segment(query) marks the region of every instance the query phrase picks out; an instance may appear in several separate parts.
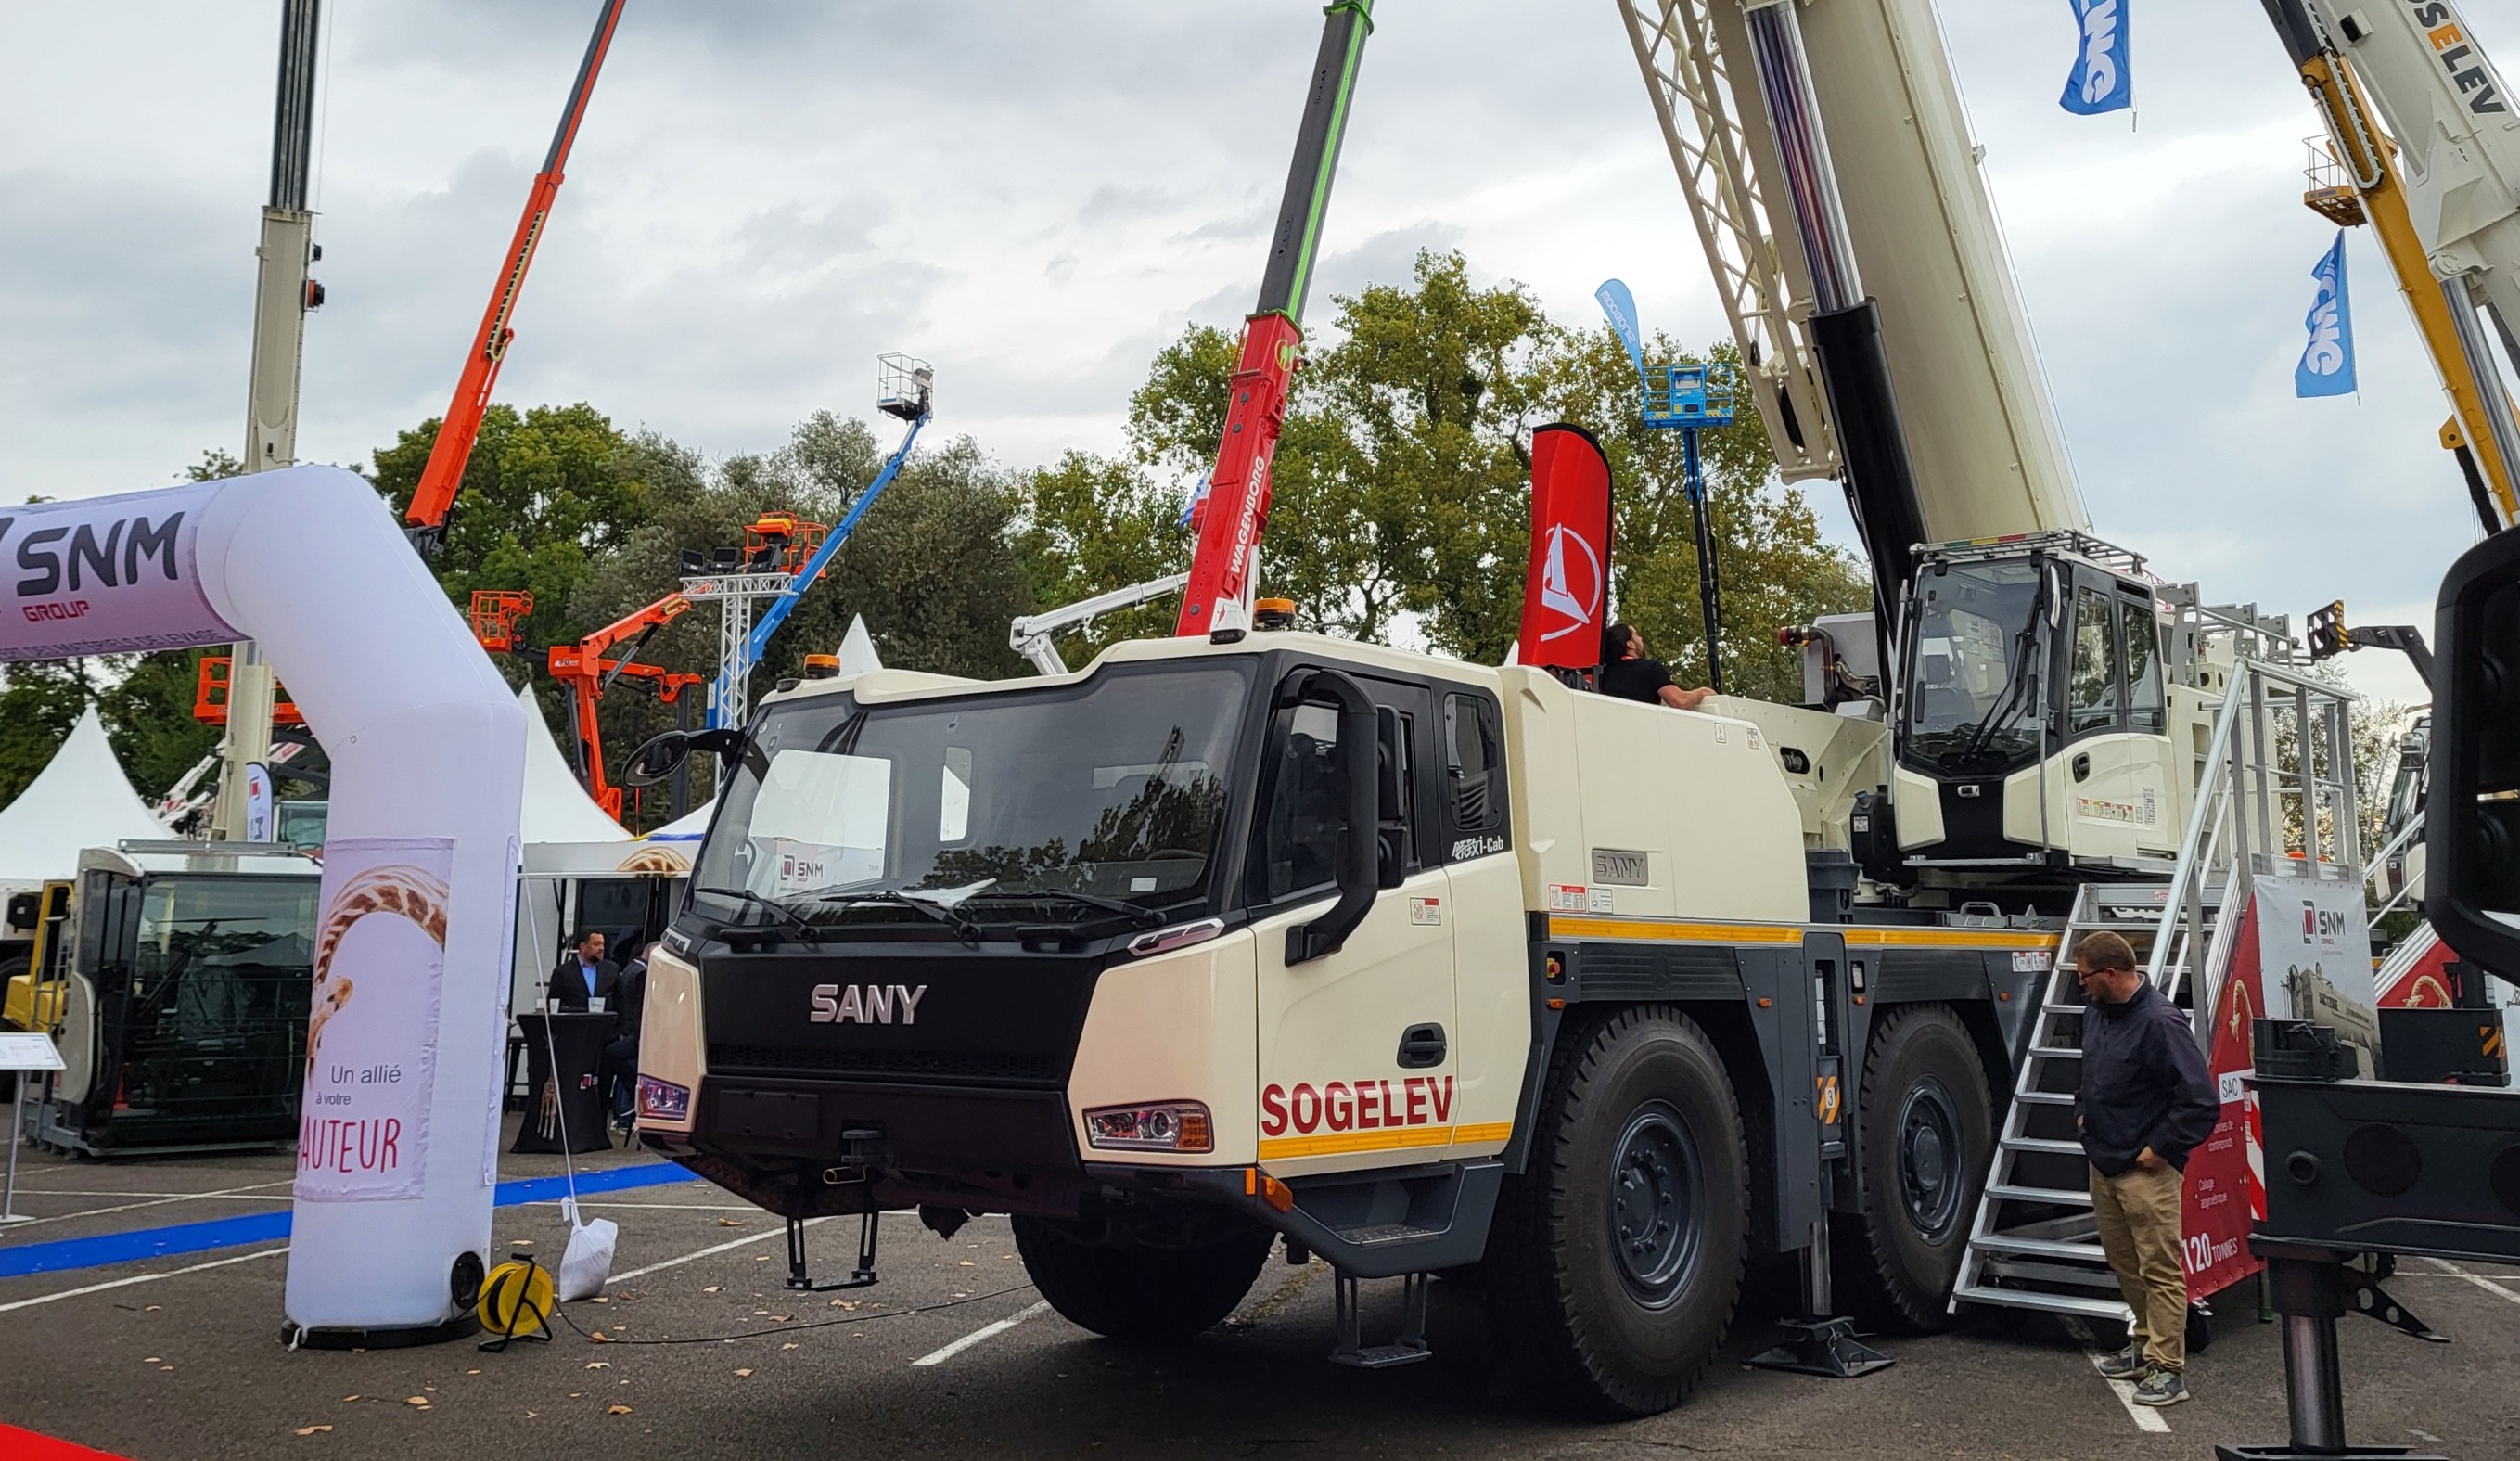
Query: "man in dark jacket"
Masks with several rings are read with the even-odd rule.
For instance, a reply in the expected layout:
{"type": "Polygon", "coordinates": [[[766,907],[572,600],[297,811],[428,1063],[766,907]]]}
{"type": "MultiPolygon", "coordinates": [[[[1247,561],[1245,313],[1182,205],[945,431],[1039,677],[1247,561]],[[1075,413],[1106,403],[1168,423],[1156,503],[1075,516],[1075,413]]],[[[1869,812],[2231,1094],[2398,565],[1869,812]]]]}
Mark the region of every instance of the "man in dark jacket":
{"type": "Polygon", "coordinates": [[[2133,1315],[2128,1347],[2100,1363],[2109,1378],[2137,1380],[2136,1401],[2154,1407],[2184,1400],[2186,1291],[2182,1234],[2183,1170],[2190,1154],[2212,1131],[2220,1115],[2216,1089],[2186,1015],[2138,973],[2134,952],[2123,936],[2102,930],[2075,941],[2076,972],[2092,1007],[2081,1019],[2081,1083],[2076,1106],[2078,1127],[2090,1168],[2089,1186],[2102,1247],[2133,1315]]]}
{"type": "Polygon", "coordinates": [[[614,1038],[606,1047],[603,1069],[610,1083],[611,1112],[615,1126],[626,1132],[634,1125],[638,1057],[649,956],[654,946],[651,943],[622,968],[617,988],[619,1020],[614,1038]]]}
{"type": "Polygon", "coordinates": [[[1597,682],[1599,693],[1612,697],[1694,711],[1713,692],[1702,688],[1682,689],[1675,684],[1665,663],[1645,657],[1645,645],[1634,626],[1617,622],[1603,632],[1603,661],[1597,682]]]}
{"type": "Polygon", "coordinates": [[[590,1007],[590,997],[605,999],[609,1010],[618,993],[619,968],[606,957],[606,936],[600,932],[582,929],[569,955],[563,958],[548,984],[550,996],[559,1000],[562,1011],[586,1012],[590,1007]]]}

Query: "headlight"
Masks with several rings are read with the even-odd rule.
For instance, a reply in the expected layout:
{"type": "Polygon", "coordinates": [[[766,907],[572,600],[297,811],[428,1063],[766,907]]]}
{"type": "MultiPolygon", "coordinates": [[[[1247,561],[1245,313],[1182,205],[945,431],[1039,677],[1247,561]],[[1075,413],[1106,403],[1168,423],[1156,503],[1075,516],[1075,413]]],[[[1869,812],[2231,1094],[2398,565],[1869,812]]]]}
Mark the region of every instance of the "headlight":
{"type": "Polygon", "coordinates": [[[1085,1118],[1090,1146],[1100,1149],[1202,1153],[1213,1151],[1212,1126],[1209,1110],[1201,1103],[1179,1101],[1088,1110],[1085,1118]]]}
{"type": "Polygon", "coordinates": [[[688,1088],[643,1074],[638,1078],[637,1093],[638,1114],[641,1119],[676,1122],[688,1121],[691,1106],[691,1093],[688,1088]]]}

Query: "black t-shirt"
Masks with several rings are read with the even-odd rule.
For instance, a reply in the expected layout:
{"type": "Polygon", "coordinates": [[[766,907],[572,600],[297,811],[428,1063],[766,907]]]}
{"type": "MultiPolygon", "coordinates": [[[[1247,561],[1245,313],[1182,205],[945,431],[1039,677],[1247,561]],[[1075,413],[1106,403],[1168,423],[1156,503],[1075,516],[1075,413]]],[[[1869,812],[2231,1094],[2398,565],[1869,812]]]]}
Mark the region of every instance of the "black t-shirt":
{"type": "Polygon", "coordinates": [[[1674,684],[1667,666],[1661,662],[1649,659],[1617,661],[1602,667],[1598,680],[1600,694],[1650,704],[1660,704],[1659,689],[1674,684]]]}

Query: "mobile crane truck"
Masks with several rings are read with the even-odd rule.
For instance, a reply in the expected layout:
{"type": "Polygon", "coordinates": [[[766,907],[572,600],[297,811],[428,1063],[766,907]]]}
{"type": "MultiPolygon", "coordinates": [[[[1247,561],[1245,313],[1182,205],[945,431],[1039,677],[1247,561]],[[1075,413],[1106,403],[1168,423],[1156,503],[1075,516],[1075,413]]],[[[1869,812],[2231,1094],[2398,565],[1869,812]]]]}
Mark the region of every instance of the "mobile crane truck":
{"type": "Polygon", "coordinates": [[[745,728],[657,738],[624,779],[659,778],[695,749],[721,755],[726,783],[684,913],[652,962],[637,1111],[644,1142],[790,1221],[790,1285],[808,1287],[801,1223],[864,1213],[855,1283],[873,1279],[875,1213],[911,1209],[940,1233],[978,1213],[1010,1213],[1029,1275],[1059,1313],[1105,1336],[1174,1340],[1229,1315],[1275,1246],[1336,1270],[1339,1361],[1372,1367],[1423,1357],[1425,1275],[1471,1270],[1522,1373],[1588,1409],[1647,1414],[1684,1400],[1719,1349],[1752,1256],[1799,1255],[1811,1316],[1786,1363],[1837,1373],[1869,1366],[1831,1301],[1902,1329],[1943,1324],[2002,1116],[2078,887],[2157,872],[2177,849],[2188,770],[2178,755],[2251,622],[2162,602],[2132,557],[2088,538],[1939,43],[1923,0],[1848,0],[1805,50],[1789,7],[1622,3],[1685,181],[1691,147],[1724,152],[1775,184],[1708,190],[1810,205],[1793,218],[1722,219],[1690,194],[1711,257],[1727,236],[1783,241],[1728,301],[1784,469],[1850,483],[1882,589],[1879,616],[1836,627],[1831,671],[1803,708],[1720,698],[1700,714],[1607,700],[1530,668],[1488,668],[1295,632],[1248,581],[1303,290],[1368,19],[1364,3],[1333,4],[1261,306],[1252,321],[1178,638],[1114,645],[1084,671],[991,685],[893,669],[782,690],[745,728]],[[1357,1281],[1406,1280],[1397,1340],[1364,1344],[1357,1281]],[[1852,129],[1873,195],[1856,210],[1839,202],[1825,142],[1852,129]],[[1709,143],[1693,46],[1735,56],[1709,143]],[[1924,532],[2007,537],[1913,552],[1924,532]],[[1813,311],[1812,259],[1829,274],[1828,308],[1813,311]],[[1889,697],[1839,701],[1870,675],[1889,697]]]}

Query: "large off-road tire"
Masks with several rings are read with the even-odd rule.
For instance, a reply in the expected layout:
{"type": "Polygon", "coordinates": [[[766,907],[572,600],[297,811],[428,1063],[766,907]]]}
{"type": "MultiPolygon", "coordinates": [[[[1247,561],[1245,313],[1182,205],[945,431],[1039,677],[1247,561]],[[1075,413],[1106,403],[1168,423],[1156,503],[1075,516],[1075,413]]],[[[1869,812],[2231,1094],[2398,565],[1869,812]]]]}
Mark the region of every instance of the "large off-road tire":
{"type": "Polygon", "coordinates": [[[1257,1226],[1203,1247],[1177,1249],[1103,1246],[1082,1242],[1061,1224],[1018,1215],[1011,1220],[1018,1252],[1037,1290],[1059,1315],[1097,1334],[1120,1341],[1177,1341],[1199,1334],[1227,1318],[1247,1293],[1269,1253],[1275,1235],[1257,1226]]]}
{"type": "Polygon", "coordinates": [[[1856,1114],[1867,1212],[1860,1221],[1840,1216],[1832,1226],[1832,1256],[1842,1306],[1871,1326],[1894,1332],[1924,1333],[1949,1328],[1948,1299],[1958,1272],[1993,1149],[1993,1120],[1987,1078],[1974,1042],[1957,1016],[1944,1005],[1890,1006],[1875,1024],[1867,1054],[1856,1114]]]}
{"type": "Polygon", "coordinates": [[[1624,1417],[1656,1413],[1685,1401],[1718,1353],[1739,1297],[1747,1250],[1747,1162],[1740,1113],[1724,1065],[1699,1026],[1675,1008],[1648,1006],[1619,1010],[1588,1030],[1568,1031],[1550,1073],[1525,1172],[1508,1181],[1491,1232],[1482,1282],[1496,1341],[1550,1396],[1591,1413],[1624,1417]]]}

